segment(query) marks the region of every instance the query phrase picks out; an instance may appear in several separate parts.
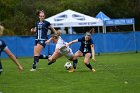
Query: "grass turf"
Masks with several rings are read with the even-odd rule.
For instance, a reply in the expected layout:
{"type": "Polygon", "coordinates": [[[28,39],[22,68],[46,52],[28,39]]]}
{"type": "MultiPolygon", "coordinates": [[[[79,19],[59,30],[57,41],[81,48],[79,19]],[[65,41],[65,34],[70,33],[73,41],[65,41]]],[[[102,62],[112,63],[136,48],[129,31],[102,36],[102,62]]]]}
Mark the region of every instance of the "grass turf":
{"type": "Polygon", "coordinates": [[[68,73],[66,69],[64,67],[65,62],[67,61],[65,57],[60,58],[53,64],[49,66],[47,64],[47,60],[40,60],[40,62],[38,65],[38,70],[35,72],[31,72],[29,71],[31,67],[33,59],[34,58],[19,58],[20,63],[24,66],[24,71],[20,73],[20,72],[17,71],[17,67],[14,65],[10,59],[2,59],[2,60],[4,71],[0,77],[0,93],[139,93],[140,83],[140,53],[132,53],[128,54],[116,54],[110,55],[112,54],[106,55],[96,56],[96,62],[89,62],[95,67],[96,71],[95,73],[91,72],[83,63],[83,57],[79,59],[78,68],[77,66],[77,71],[73,73],[68,73]]]}

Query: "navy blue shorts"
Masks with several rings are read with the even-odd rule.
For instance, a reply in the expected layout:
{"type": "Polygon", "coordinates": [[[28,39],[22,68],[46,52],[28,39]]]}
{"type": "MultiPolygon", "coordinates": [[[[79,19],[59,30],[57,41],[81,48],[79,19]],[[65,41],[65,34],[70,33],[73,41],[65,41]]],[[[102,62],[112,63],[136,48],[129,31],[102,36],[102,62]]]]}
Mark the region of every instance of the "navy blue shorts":
{"type": "Polygon", "coordinates": [[[84,56],[88,53],[91,53],[91,51],[85,52],[83,52],[80,50],[78,51],[80,51],[83,53],[83,57],[84,56]]]}
{"type": "Polygon", "coordinates": [[[39,44],[43,46],[45,49],[46,44],[45,43],[46,40],[35,40],[35,45],[39,44]]]}

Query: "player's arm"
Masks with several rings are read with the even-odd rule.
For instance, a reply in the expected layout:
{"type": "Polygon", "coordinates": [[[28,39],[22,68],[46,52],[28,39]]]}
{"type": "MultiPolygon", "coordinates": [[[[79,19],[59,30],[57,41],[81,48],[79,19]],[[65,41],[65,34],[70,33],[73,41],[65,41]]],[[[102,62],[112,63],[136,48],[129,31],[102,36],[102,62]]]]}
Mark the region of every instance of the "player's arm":
{"type": "Polygon", "coordinates": [[[6,54],[10,57],[17,66],[20,71],[24,70],[23,69],[23,68],[18,61],[14,55],[8,48],[7,46],[4,50],[6,54]]]}
{"type": "Polygon", "coordinates": [[[48,60],[54,62],[59,56],[59,49],[55,49],[55,50],[51,57],[48,58],[48,60]]]}
{"type": "Polygon", "coordinates": [[[47,44],[49,44],[51,42],[52,38],[51,38],[46,41],[44,42],[47,44]]]}
{"type": "Polygon", "coordinates": [[[31,32],[36,32],[36,27],[32,28],[31,27],[31,32]]]}
{"type": "Polygon", "coordinates": [[[92,60],[95,61],[96,61],[95,58],[95,53],[94,48],[94,44],[91,44],[90,47],[91,47],[92,55],[92,60]]]}
{"type": "Polygon", "coordinates": [[[56,34],[57,32],[51,24],[49,27],[52,32],[56,34]]]}
{"type": "Polygon", "coordinates": [[[78,39],[74,40],[66,44],[66,47],[69,46],[74,43],[78,42],[78,39]]]}

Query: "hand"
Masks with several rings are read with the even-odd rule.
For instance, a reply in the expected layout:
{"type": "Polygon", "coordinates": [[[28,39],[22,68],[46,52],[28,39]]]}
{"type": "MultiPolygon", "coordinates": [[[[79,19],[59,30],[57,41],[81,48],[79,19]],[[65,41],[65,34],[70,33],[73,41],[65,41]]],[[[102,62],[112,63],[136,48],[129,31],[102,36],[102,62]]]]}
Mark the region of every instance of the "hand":
{"type": "Polygon", "coordinates": [[[35,28],[31,28],[31,32],[36,32],[36,29],[35,28]]]}
{"type": "Polygon", "coordinates": [[[92,61],[95,62],[96,61],[95,57],[92,57],[92,61]]]}
{"type": "Polygon", "coordinates": [[[34,30],[34,28],[31,28],[31,32],[35,31],[34,30]]]}
{"type": "Polygon", "coordinates": [[[50,42],[50,40],[48,40],[44,42],[46,43],[44,44],[49,44],[50,42]]]}
{"type": "Polygon", "coordinates": [[[49,44],[51,42],[52,38],[49,39],[44,43],[49,44]]]}
{"type": "Polygon", "coordinates": [[[19,71],[22,71],[23,69],[23,67],[22,66],[18,66],[19,71]]]}

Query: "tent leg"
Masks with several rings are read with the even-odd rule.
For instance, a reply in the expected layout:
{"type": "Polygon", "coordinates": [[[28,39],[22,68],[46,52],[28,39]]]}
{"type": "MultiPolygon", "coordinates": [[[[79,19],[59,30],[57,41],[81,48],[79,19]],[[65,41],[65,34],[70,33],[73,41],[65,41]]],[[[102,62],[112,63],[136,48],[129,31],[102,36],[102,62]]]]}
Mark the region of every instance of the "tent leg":
{"type": "Polygon", "coordinates": [[[135,33],[135,24],[133,24],[133,30],[135,33]]]}
{"type": "Polygon", "coordinates": [[[98,25],[98,33],[100,33],[100,27],[98,25]]]}
{"type": "Polygon", "coordinates": [[[106,34],[106,26],[104,26],[105,32],[106,34]]]}
{"type": "Polygon", "coordinates": [[[104,26],[102,26],[102,30],[104,34],[104,26]]]}

